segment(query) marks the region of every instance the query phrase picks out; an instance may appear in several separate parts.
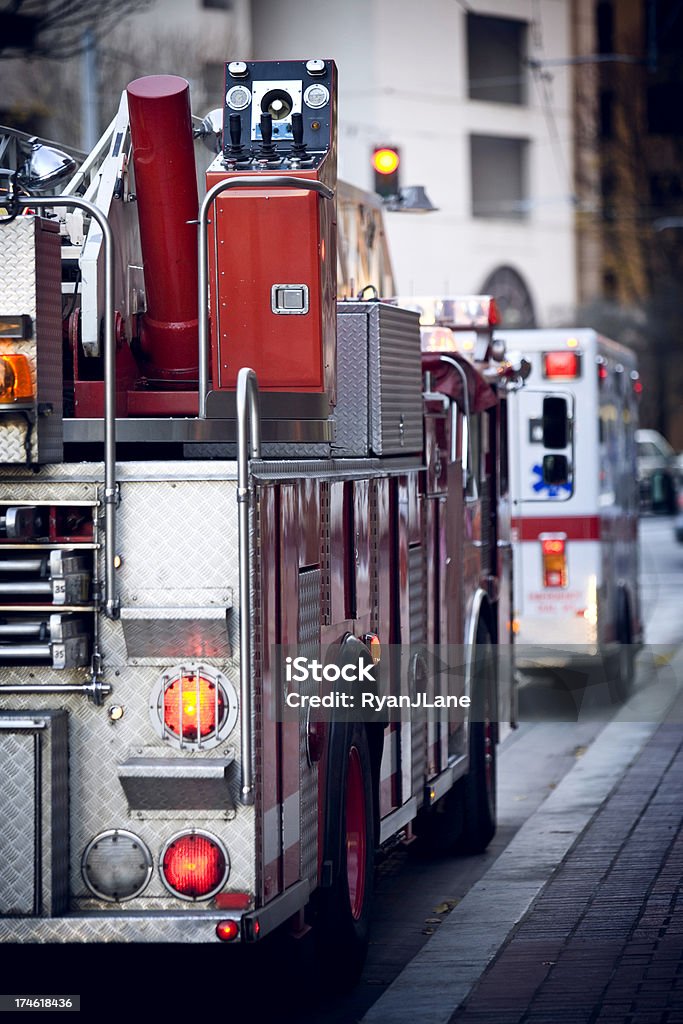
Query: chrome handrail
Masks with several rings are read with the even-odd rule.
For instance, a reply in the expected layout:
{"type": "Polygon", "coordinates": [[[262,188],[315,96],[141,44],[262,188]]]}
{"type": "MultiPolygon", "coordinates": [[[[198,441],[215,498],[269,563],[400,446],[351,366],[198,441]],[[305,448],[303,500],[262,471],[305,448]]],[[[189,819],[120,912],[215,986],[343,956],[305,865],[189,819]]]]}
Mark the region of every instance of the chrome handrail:
{"type": "Polygon", "coordinates": [[[114,264],[113,237],[108,219],[102,211],[92,203],[79,197],[69,195],[45,197],[18,197],[16,201],[20,207],[32,209],[64,207],[76,207],[85,211],[97,222],[102,230],[105,272],[104,363],[104,384],[105,400],[104,423],[104,469],[105,543],[105,581],[104,612],[111,619],[118,618],[119,606],[116,596],[115,575],[116,502],[117,498],[116,475],[116,418],[114,264]]]}
{"type": "Polygon", "coordinates": [[[208,212],[217,196],[230,189],[239,188],[291,188],[306,191],[315,191],[328,201],[334,198],[334,191],[320,181],[305,179],[287,175],[245,175],[226,179],[215,184],[205,195],[199,213],[198,260],[198,306],[199,318],[198,329],[199,363],[198,381],[199,395],[199,419],[206,419],[206,402],[209,376],[208,359],[209,353],[208,330],[208,212]]]}
{"type": "Polygon", "coordinates": [[[237,482],[239,573],[240,625],[240,692],[241,758],[241,788],[242,803],[253,804],[252,739],[252,692],[250,574],[251,552],[249,522],[250,509],[249,462],[251,458],[260,458],[260,427],[257,378],[253,369],[244,367],[238,372],[236,394],[237,432],[237,482]]]}

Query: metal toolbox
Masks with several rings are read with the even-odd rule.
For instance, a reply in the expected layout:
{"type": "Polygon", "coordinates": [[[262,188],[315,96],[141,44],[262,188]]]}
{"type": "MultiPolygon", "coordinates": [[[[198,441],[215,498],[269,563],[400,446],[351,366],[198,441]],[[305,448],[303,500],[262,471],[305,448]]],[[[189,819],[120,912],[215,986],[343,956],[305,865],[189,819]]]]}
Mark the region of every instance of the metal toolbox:
{"type": "Polygon", "coordinates": [[[375,301],[342,302],[337,304],[337,403],[334,414],[336,434],[331,454],[347,457],[404,455],[421,451],[423,443],[420,330],[418,313],[375,301]]]}

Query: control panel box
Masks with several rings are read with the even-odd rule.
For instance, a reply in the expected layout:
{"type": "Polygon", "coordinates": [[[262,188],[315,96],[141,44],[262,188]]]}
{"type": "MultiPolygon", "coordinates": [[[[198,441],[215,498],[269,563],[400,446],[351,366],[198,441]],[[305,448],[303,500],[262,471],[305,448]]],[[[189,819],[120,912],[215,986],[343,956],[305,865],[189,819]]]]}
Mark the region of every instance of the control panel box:
{"type": "Polygon", "coordinates": [[[319,393],[334,403],[336,348],[336,68],[331,60],[314,59],[297,61],[229,62],[226,66],[223,150],[207,171],[207,189],[224,182],[226,187],[216,198],[209,234],[212,382],[214,390],[234,390],[239,369],[249,365],[256,371],[261,389],[266,392],[319,393]]]}

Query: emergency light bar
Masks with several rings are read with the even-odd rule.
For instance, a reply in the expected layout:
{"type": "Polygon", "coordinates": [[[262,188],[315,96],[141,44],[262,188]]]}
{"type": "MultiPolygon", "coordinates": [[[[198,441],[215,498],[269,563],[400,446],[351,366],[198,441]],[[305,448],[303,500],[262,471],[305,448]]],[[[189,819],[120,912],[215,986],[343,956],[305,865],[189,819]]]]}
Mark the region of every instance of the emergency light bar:
{"type": "Polygon", "coordinates": [[[391,299],[391,303],[419,312],[421,326],[438,326],[458,330],[488,330],[499,324],[500,320],[495,300],[492,296],[430,297],[399,296],[391,299]]]}
{"type": "Polygon", "coordinates": [[[437,326],[429,327],[422,326],[420,330],[422,352],[443,353],[450,353],[459,350],[454,332],[449,328],[437,326]]]}

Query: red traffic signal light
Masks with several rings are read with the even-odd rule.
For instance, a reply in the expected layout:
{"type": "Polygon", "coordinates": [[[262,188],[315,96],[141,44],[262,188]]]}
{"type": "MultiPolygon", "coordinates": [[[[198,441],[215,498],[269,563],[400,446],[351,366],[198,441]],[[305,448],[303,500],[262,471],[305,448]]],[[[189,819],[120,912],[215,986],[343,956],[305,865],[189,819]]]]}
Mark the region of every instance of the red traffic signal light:
{"type": "Polygon", "coordinates": [[[374,174],[374,190],[383,198],[395,197],[399,195],[399,182],[400,152],[396,147],[382,146],[374,148],[372,156],[372,166],[374,174]]]}

